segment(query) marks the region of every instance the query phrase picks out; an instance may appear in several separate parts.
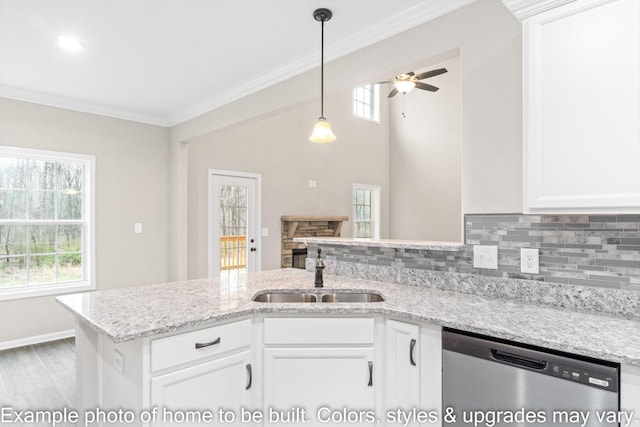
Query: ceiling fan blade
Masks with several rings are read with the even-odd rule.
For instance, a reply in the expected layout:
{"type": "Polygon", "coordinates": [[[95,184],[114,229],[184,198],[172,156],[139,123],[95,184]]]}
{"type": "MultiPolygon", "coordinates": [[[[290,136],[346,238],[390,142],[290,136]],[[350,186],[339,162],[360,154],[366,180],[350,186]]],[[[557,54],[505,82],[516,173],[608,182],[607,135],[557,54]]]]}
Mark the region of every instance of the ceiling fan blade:
{"type": "Polygon", "coordinates": [[[413,76],[416,74],[412,71],[408,72],[403,74],[405,74],[409,76],[413,76]]]}
{"type": "Polygon", "coordinates": [[[447,72],[447,68],[439,68],[441,69],[437,69],[421,73],[416,76],[418,80],[420,80],[431,77],[439,75],[447,72]]]}
{"type": "Polygon", "coordinates": [[[372,83],[373,85],[382,84],[389,84],[394,82],[391,81],[382,81],[378,82],[372,83]]]}
{"type": "Polygon", "coordinates": [[[395,88],[389,93],[388,98],[390,98],[394,96],[398,93],[398,90],[395,88]]]}
{"type": "Polygon", "coordinates": [[[416,88],[434,92],[439,90],[439,88],[425,83],[420,82],[416,82],[416,88]]]}

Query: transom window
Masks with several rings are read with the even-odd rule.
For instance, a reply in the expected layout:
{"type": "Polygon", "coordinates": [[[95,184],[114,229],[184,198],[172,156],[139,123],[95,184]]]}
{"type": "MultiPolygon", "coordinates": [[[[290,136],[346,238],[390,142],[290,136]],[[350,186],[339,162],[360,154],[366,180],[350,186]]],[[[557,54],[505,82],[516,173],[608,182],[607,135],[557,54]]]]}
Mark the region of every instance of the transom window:
{"type": "Polygon", "coordinates": [[[360,184],[353,184],[353,211],[354,225],[353,236],[357,238],[372,238],[376,239],[380,237],[380,187],[360,184]]]}
{"type": "Polygon", "coordinates": [[[379,85],[373,84],[368,84],[354,89],[353,94],[353,115],[367,120],[378,122],[380,121],[379,104],[379,85]]]}
{"type": "Polygon", "coordinates": [[[94,171],[94,157],[89,156],[0,146],[0,300],[73,291],[93,288],[92,267],[92,232],[93,197],[91,189],[94,171]]]}

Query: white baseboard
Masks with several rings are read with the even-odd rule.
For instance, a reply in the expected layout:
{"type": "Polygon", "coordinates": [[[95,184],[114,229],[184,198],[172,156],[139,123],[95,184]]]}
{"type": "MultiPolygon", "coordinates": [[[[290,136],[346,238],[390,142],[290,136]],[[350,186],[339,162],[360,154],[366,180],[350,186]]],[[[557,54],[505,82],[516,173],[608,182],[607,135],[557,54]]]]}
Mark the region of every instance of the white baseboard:
{"type": "Polygon", "coordinates": [[[75,336],[75,331],[76,330],[72,329],[34,336],[8,341],[0,342],[0,350],[4,350],[9,349],[31,345],[62,339],[67,338],[75,336]]]}

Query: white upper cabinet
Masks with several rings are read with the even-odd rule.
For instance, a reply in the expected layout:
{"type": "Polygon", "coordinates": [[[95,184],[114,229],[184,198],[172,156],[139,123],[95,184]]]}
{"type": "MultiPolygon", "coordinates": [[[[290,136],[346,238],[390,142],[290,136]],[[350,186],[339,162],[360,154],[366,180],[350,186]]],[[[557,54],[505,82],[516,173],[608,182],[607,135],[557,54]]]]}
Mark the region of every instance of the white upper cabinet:
{"type": "Polygon", "coordinates": [[[504,3],[523,21],[524,135],[523,157],[524,213],[605,213],[640,212],[640,0],[598,0],[552,1],[508,0],[504,3]]]}

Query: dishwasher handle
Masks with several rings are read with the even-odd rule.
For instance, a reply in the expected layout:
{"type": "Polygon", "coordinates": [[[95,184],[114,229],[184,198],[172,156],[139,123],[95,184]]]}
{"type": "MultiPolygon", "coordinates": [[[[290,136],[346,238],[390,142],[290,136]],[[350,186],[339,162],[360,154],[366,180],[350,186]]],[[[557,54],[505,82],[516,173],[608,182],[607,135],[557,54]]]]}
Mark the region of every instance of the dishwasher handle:
{"type": "Polygon", "coordinates": [[[545,370],[547,366],[547,362],[543,360],[535,359],[524,356],[506,352],[499,350],[495,349],[491,349],[491,358],[496,361],[512,365],[540,371],[545,370]]]}

